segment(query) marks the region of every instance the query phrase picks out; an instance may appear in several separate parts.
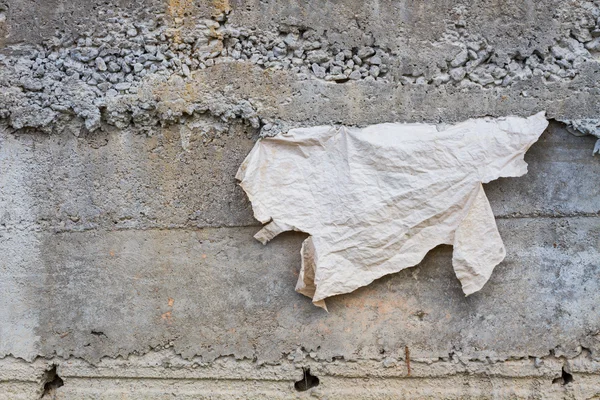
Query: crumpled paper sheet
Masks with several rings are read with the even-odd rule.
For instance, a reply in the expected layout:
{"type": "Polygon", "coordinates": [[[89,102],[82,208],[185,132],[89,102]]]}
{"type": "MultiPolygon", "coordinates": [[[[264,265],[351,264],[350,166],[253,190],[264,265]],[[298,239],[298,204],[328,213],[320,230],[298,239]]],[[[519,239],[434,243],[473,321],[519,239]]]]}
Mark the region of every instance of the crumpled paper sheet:
{"type": "Polygon", "coordinates": [[[523,155],[547,127],[546,115],[542,112],[528,118],[472,119],[452,126],[388,123],[359,128],[339,126],[321,126],[297,129],[258,141],[239,169],[236,177],[251,200],[255,218],[266,225],[254,237],[265,244],[280,233],[292,230],[309,233],[301,248],[302,262],[296,290],[312,299],[314,304],[325,308],[324,300],[331,296],[351,292],[381,277],[419,264],[430,249],[442,244],[454,245],[452,265],[466,295],[476,292],[487,282],[493,270],[505,257],[505,249],[482,185],[500,177],[519,177],[528,171],[523,155]]]}

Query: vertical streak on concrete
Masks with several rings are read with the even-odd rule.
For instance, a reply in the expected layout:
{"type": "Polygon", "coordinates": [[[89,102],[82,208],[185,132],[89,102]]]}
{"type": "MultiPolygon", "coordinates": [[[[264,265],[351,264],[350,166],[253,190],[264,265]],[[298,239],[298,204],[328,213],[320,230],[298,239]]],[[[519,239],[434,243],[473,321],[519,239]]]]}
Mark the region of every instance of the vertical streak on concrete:
{"type": "Polygon", "coordinates": [[[22,160],[33,155],[26,150],[33,144],[30,140],[23,145],[12,139],[8,144],[5,135],[0,141],[0,163],[3,167],[0,171],[0,244],[12,243],[12,245],[2,245],[8,251],[0,255],[0,272],[2,276],[0,283],[0,295],[3,301],[0,310],[0,357],[9,353],[16,352],[22,357],[31,360],[37,355],[36,343],[40,340],[35,331],[43,305],[37,303],[39,299],[34,293],[44,285],[43,273],[39,263],[40,257],[37,237],[20,231],[18,226],[11,232],[7,231],[5,224],[9,220],[18,218],[11,218],[9,214],[26,215],[33,208],[29,200],[33,198],[27,193],[29,175],[30,171],[22,160]],[[23,240],[27,235],[29,240],[23,240]]]}

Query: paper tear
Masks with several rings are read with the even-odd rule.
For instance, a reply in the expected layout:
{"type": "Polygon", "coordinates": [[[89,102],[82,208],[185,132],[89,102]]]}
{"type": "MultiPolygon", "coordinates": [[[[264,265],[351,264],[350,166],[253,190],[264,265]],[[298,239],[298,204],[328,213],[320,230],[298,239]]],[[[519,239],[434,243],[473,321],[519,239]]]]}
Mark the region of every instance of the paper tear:
{"type": "Polygon", "coordinates": [[[380,124],[362,128],[323,126],[296,129],[259,140],[241,165],[236,176],[251,201],[255,217],[266,225],[255,237],[264,244],[283,231],[296,230],[310,234],[301,247],[302,263],[296,291],[312,298],[314,304],[325,308],[325,299],[338,294],[348,293],[381,277],[419,264],[430,249],[442,244],[454,245],[453,266],[465,294],[473,293],[484,287],[494,268],[505,258],[505,250],[482,184],[503,177],[518,177],[528,172],[523,155],[549,125],[542,112],[528,118],[474,119],[442,128],[427,124],[380,124]]]}

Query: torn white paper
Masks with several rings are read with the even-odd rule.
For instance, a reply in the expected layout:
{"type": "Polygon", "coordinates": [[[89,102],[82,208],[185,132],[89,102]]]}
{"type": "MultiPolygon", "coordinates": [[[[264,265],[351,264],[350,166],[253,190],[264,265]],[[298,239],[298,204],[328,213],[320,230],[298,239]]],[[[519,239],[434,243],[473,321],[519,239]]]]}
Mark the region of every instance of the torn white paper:
{"type": "Polygon", "coordinates": [[[439,127],[427,124],[382,124],[359,128],[323,126],[298,129],[259,140],[241,166],[236,176],[251,201],[256,220],[268,224],[254,236],[264,244],[281,232],[293,230],[309,233],[301,249],[302,265],[296,290],[312,299],[317,306],[325,307],[324,298],[350,292],[381,277],[418,264],[431,249],[441,244],[454,245],[453,262],[454,269],[466,296],[481,289],[506,253],[482,185],[500,177],[518,177],[528,172],[523,156],[548,125],[543,112],[527,118],[474,119],[451,126],[439,127]]]}

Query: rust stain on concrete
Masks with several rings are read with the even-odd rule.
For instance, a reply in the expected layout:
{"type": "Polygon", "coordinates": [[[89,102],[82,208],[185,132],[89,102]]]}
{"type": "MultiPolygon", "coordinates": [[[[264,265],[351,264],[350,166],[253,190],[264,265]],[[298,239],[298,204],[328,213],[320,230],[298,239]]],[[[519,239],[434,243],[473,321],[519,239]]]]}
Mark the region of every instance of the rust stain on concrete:
{"type": "Polygon", "coordinates": [[[410,355],[410,351],[408,347],[409,346],[405,346],[405,361],[407,369],[407,376],[410,377],[411,375],[410,355]]]}
{"type": "Polygon", "coordinates": [[[214,6],[215,10],[214,14],[215,16],[223,13],[228,14],[230,13],[232,9],[230,5],[229,0],[212,0],[213,8],[214,6]]]}
{"type": "Polygon", "coordinates": [[[190,12],[193,5],[193,0],[169,0],[167,9],[170,16],[176,18],[183,18],[186,14],[190,12]]]}
{"type": "Polygon", "coordinates": [[[172,28],[168,30],[172,33],[172,41],[175,43],[181,43],[182,41],[181,29],[184,27],[185,22],[184,18],[188,16],[192,13],[194,0],[168,0],[167,11],[168,15],[171,17],[171,22],[172,28]]]}
{"type": "Polygon", "coordinates": [[[167,311],[161,315],[161,318],[167,322],[169,324],[171,324],[172,320],[172,311],[167,311]]]}

